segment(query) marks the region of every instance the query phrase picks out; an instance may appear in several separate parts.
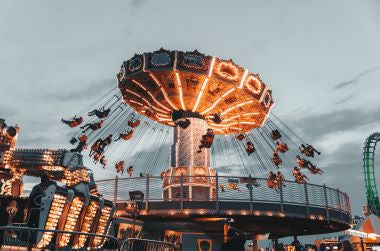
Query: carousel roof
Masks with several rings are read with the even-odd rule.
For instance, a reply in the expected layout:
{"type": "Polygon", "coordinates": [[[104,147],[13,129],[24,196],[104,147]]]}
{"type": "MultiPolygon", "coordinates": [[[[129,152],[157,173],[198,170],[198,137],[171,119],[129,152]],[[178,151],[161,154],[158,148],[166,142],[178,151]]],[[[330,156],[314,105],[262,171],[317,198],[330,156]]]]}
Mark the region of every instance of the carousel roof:
{"type": "Polygon", "coordinates": [[[136,111],[160,123],[173,126],[174,124],[172,113],[176,111],[185,111],[185,114],[195,114],[199,115],[207,121],[209,126],[218,134],[226,134],[242,132],[246,132],[263,125],[270,111],[274,104],[271,92],[258,76],[237,65],[231,60],[224,60],[197,52],[170,51],[161,49],[154,52],[137,55],[124,62],[118,75],[119,88],[123,96],[123,100],[127,103],[136,111]]]}

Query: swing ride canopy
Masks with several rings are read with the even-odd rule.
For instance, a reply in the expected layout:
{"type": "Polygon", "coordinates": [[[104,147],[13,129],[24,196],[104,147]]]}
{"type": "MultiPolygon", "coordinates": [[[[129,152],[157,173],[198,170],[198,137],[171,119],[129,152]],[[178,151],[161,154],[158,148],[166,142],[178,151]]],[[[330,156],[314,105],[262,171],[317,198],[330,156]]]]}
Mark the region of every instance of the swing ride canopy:
{"type": "Polygon", "coordinates": [[[264,124],[274,104],[271,92],[258,75],[247,70],[237,65],[231,60],[225,60],[202,54],[196,50],[192,52],[172,51],[161,49],[151,53],[137,54],[129,60],[124,62],[118,75],[118,86],[122,94],[124,102],[128,104],[136,111],[160,123],[173,126],[176,119],[173,112],[178,111],[184,111],[188,116],[202,118],[206,120],[209,128],[213,129],[216,134],[242,133],[247,132],[264,124]],[[215,115],[221,118],[221,122],[215,122],[215,115]]]}

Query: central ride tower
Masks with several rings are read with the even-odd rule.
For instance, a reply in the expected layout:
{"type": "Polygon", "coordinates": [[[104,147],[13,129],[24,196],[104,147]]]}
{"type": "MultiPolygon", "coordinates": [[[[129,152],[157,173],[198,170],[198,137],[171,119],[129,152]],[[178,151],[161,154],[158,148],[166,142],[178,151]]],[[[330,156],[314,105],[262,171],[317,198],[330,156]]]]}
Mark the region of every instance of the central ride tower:
{"type": "Polygon", "coordinates": [[[173,136],[173,143],[171,147],[170,164],[169,169],[165,172],[163,185],[164,199],[173,200],[181,198],[181,184],[183,188],[183,198],[190,200],[212,200],[215,195],[215,178],[209,178],[215,175],[215,171],[211,166],[211,148],[199,148],[203,134],[206,135],[208,127],[207,123],[203,117],[196,113],[179,111],[172,114],[175,125],[173,136]]]}

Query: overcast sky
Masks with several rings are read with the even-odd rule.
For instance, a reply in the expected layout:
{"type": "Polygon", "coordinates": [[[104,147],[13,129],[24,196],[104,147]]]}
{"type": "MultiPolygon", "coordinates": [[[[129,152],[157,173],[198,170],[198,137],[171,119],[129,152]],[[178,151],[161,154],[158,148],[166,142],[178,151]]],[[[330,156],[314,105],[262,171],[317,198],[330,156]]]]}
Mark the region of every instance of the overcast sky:
{"type": "MultiPolygon", "coordinates": [[[[19,124],[21,128],[18,147],[70,147],[67,141],[67,131],[59,122],[62,117],[68,117],[81,110],[115,84],[115,76],[122,62],[137,53],[156,50],[161,47],[180,50],[197,50],[226,59],[232,58],[237,63],[259,74],[272,90],[277,106],[272,110],[290,125],[296,132],[322,150],[324,156],[319,159],[319,164],[325,168],[325,176],[312,180],[349,192],[354,213],[360,213],[365,200],[365,195],[362,166],[362,148],[364,140],[370,133],[380,130],[380,14],[380,1],[329,1],[270,1],[148,1],[144,0],[120,1],[9,1],[1,0],[0,8],[0,117],[5,118],[9,124],[19,124]]],[[[94,167],[96,177],[104,176],[100,168],[94,167]]]]}

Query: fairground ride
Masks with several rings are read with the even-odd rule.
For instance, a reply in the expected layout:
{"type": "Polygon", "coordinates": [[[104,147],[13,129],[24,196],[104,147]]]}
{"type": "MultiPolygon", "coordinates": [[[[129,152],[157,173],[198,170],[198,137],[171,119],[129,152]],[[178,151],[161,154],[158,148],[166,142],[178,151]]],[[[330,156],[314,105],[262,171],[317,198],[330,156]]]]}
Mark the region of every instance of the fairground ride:
{"type": "Polygon", "coordinates": [[[22,175],[42,177],[47,174],[51,179],[65,183],[64,187],[53,185],[42,192],[45,209],[40,211],[38,227],[62,231],[56,234],[40,234],[37,239],[38,247],[69,246],[76,248],[101,248],[107,238],[109,228],[117,238],[121,239],[146,236],[182,245],[194,251],[201,246],[209,250],[219,250],[230,225],[239,229],[250,239],[257,240],[259,235],[268,234],[273,239],[284,237],[341,231],[349,227],[351,217],[348,195],[338,189],[307,183],[309,175],[320,175],[324,172],[314,163],[321,153],[305,141],[276,116],[270,113],[274,103],[271,91],[259,76],[239,66],[232,61],[206,55],[196,51],[189,52],[161,50],[149,53],[137,54],[123,63],[117,77],[117,86],[69,120],[62,119],[63,123],[71,128],[81,128],[73,134],[70,143],[76,146],[69,151],[50,149],[19,150],[15,148],[18,129],[2,124],[0,138],[0,174],[4,180],[1,192],[4,196],[21,195],[22,175]],[[92,182],[91,171],[84,166],[94,165],[94,170],[102,177],[115,176],[113,166],[117,173],[115,178],[92,182]],[[116,212],[110,228],[109,224],[114,208],[116,212]],[[87,157],[82,161],[82,154],[87,157]]]}
{"type": "Polygon", "coordinates": [[[375,153],[377,142],[380,141],[380,132],[375,132],[368,137],[365,142],[363,149],[363,159],[364,177],[366,190],[367,200],[367,210],[366,214],[370,213],[374,213],[375,215],[380,216],[380,205],[378,193],[376,184],[375,173],[375,153]]]}
{"type": "Polygon", "coordinates": [[[337,189],[307,183],[306,171],[312,175],[324,173],[313,163],[321,153],[307,143],[275,115],[269,116],[274,103],[271,91],[259,76],[237,65],[231,60],[224,60],[203,54],[197,51],[188,52],[161,50],[153,52],[138,54],[123,63],[117,77],[117,87],[69,120],[62,121],[71,127],[82,127],[72,136],[71,143],[78,144],[72,151],[84,152],[89,151],[90,160],[104,168],[98,171],[110,175],[114,167],[119,175],[115,179],[97,180],[98,187],[105,197],[116,203],[119,229],[135,229],[135,224],[119,223],[128,218],[138,219],[141,225],[137,234],[148,233],[158,238],[190,245],[185,238],[196,232],[214,240],[213,249],[219,245],[226,222],[231,219],[231,224],[252,236],[269,232],[273,239],[285,236],[322,233],[338,231],[349,227],[350,215],[348,196],[337,189]],[[286,181],[289,176],[295,181],[286,181]]]}

